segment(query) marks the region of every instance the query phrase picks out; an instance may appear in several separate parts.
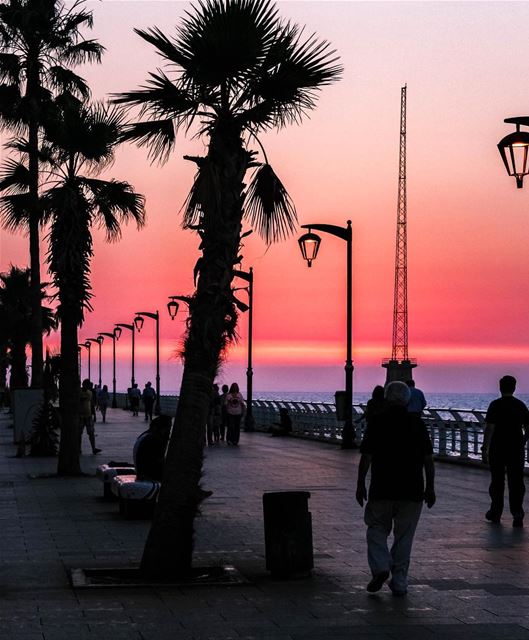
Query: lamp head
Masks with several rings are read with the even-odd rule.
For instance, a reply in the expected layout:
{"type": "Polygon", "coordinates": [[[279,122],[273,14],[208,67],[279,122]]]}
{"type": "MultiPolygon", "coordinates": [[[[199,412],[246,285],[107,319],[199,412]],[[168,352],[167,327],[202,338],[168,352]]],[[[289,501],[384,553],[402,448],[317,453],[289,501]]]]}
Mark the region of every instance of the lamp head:
{"type": "Polygon", "coordinates": [[[175,301],[177,300],[171,299],[167,304],[167,306],[168,312],[172,320],[174,320],[178,312],[179,306],[178,302],[175,301]]]}
{"type": "Polygon", "coordinates": [[[516,124],[516,131],[504,137],[497,145],[501,157],[507,172],[509,176],[515,177],[517,188],[523,188],[523,177],[529,174],[529,132],[520,130],[521,125],[529,126],[529,118],[525,117],[507,118],[504,122],[516,124]]]}
{"type": "Polygon", "coordinates": [[[298,240],[303,259],[307,261],[309,267],[311,267],[313,261],[317,256],[321,242],[321,238],[316,234],[312,233],[309,228],[309,232],[302,235],[298,240]]]}
{"type": "Polygon", "coordinates": [[[144,318],[140,315],[139,315],[134,318],[134,324],[138,333],[139,331],[140,333],[144,323],[144,318]]]}
{"type": "Polygon", "coordinates": [[[118,326],[117,325],[114,329],[114,334],[117,340],[119,340],[121,336],[122,332],[122,328],[118,326]]]}

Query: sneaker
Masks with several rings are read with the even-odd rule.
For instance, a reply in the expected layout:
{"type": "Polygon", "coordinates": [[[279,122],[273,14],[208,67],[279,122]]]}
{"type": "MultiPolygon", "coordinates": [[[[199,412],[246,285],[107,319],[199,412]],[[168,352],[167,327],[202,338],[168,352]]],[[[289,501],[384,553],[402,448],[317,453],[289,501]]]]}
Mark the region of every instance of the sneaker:
{"type": "Polygon", "coordinates": [[[392,580],[388,583],[388,584],[393,596],[396,597],[403,597],[407,595],[407,589],[400,589],[395,587],[392,580]]]}
{"type": "Polygon", "coordinates": [[[370,582],[368,583],[367,587],[367,591],[371,593],[378,592],[382,587],[385,582],[389,576],[389,571],[383,571],[374,575],[370,582]]]}
{"type": "Polygon", "coordinates": [[[512,526],[515,528],[522,528],[523,526],[523,516],[517,516],[513,518],[513,521],[512,526]]]}
{"type": "Polygon", "coordinates": [[[501,517],[496,515],[490,510],[486,512],[485,517],[489,522],[497,524],[500,523],[501,517]]]}
{"type": "Polygon", "coordinates": [[[98,448],[94,448],[93,451],[93,453],[94,455],[100,453],[102,450],[98,448]]]}

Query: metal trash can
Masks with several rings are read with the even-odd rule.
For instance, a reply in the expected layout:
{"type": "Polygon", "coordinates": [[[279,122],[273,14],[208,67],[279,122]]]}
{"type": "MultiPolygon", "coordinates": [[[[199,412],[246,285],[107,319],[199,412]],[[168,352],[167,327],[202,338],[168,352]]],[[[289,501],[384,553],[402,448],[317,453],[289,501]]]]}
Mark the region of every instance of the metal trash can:
{"type": "Polygon", "coordinates": [[[311,514],[308,510],[308,501],[311,492],[301,491],[288,491],[286,492],[269,492],[263,494],[263,506],[265,537],[266,567],[271,573],[273,578],[287,578],[295,574],[303,574],[310,575],[313,565],[312,523],[311,514]]]}

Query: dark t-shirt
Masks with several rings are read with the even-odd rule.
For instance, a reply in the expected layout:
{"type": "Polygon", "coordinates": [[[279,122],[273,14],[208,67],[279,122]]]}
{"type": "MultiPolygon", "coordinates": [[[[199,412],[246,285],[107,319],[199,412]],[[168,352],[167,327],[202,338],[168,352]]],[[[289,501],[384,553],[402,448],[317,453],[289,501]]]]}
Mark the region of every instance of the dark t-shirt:
{"type": "Polygon", "coordinates": [[[512,396],[504,396],[491,402],[486,413],[486,422],[494,424],[495,426],[491,441],[491,448],[518,448],[523,446],[523,427],[529,425],[529,410],[525,404],[520,400],[512,396]]]}
{"type": "Polygon", "coordinates": [[[369,490],[369,500],[403,500],[422,502],[424,495],[424,457],[434,453],[428,432],[424,423],[418,416],[408,413],[405,407],[393,407],[388,408],[385,412],[370,419],[360,448],[361,452],[372,456],[371,465],[371,480],[369,490]]]}
{"type": "Polygon", "coordinates": [[[137,477],[141,480],[146,479],[160,481],[162,480],[165,455],[166,442],[149,432],[146,432],[138,438],[134,451],[135,464],[137,477]]]}

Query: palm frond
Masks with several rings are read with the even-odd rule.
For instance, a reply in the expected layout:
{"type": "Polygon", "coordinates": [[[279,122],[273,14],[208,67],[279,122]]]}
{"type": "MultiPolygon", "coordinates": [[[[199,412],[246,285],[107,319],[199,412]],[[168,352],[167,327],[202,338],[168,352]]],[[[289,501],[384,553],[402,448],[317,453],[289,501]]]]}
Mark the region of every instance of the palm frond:
{"type": "Polygon", "coordinates": [[[21,69],[21,63],[19,55],[9,52],[0,52],[0,82],[6,82],[9,84],[13,84],[17,85],[20,83],[21,69]]]}
{"type": "Polygon", "coordinates": [[[288,238],[295,230],[297,222],[297,214],[293,203],[285,188],[269,164],[264,164],[255,171],[248,189],[245,200],[245,217],[249,220],[251,225],[261,236],[267,244],[288,238]]]}
{"type": "Polygon", "coordinates": [[[120,104],[130,107],[137,106],[141,108],[140,115],[147,114],[156,118],[168,116],[178,118],[195,109],[200,105],[200,99],[195,98],[191,92],[179,87],[162,72],[158,71],[157,73],[150,73],[148,83],[138,90],[114,95],[112,101],[116,104],[120,104]]]}
{"type": "Polygon", "coordinates": [[[67,92],[77,96],[85,100],[90,97],[90,90],[85,80],[69,69],[58,65],[53,65],[48,68],[46,73],[50,86],[61,93],[67,92]]]}
{"type": "Polygon", "coordinates": [[[19,86],[14,84],[0,84],[0,129],[8,128],[20,132],[24,130],[26,121],[23,111],[23,102],[19,86]]]}
{"type": "Polygon", "coordinates": [[[166,60],[180,66],[184,66],[186,60],[182,56],[180,51],[170,39],[158,28],[155,27],[147,30],[139,29],[134,29],[134,32],[147,42],[154,46],[160,56],[166,60]]]}
{"type": "Polygon", "coordinates": [[[30,180],[29,171],[26,165],[19,161],[9,158],[3,163],[3,164],[0,170],[0,192],[6,192],[6,195],[26,193],[29,189],[30,180]]]}
{"type": "Polygon", "coordinates": [[[60,60],[64,62],[75,66],[86,63],[100,63],[105,49],[106,48],[95,40],[85,40],[81,42],[72,44],[64,48],[60,53],[60,60]]]}
{"type": "Polygon", "coordinates": [[[179,53],[180,63],[183,70],[183,81],[208,86],[219,86],[227,82],[231,84],[240,82],[241,78],[254,67],[273,38],[278,25],[277,10],[274,4],[269,0],[204,0],[192,11],[187,12],[177,33],[178,39],[175,45],[179,53]]]}
{"type": "Polygon", "coordinates": [[[90,206],[94,214],[100,221],[100,227],[105,230],[108,241],[117,241],[121,236],[120,224],[131,220],[135,220],[138,230],[145,225],[145,197],[134,192],[132,186],[126,182],[122,182],[115,180],[108,181],[85,178],[81,182],[90,191],[90,206]]]}
{"type": "Polygon", "coordinates": [[[244,97],[251,106],[239,116],[239,120],[245,125],[254,125],[261,129],[300,122],[303,116],[315,106],[316,97],[321,88],[338,80],[344,69],[339,63],[334,51],[326,41],[319,41],[314,34],[302,41],[303,30],[294,25],[286,23],[276,41],[267,53],[260,68],[245,89],[244,97]]]}
{"type": "Polygon", "coordinates": [[[0,197],[0,223],[3,228],[10,232],[14,232],[20,229],[27,231],[29,222],[30,201],[29,194],[13,194],[0,197]]]}
{"type": "Polygon", "coordinates": [[[131,141],[135,141],[139,147],[149,147],[149,158],[153,161],[157,160],[161,163],[166,162],[175,145],[176,135],[174,124],[172,119],[133,123],[125,126],[120,138],[120,142],[131,141]]]}

